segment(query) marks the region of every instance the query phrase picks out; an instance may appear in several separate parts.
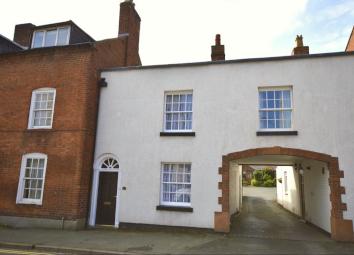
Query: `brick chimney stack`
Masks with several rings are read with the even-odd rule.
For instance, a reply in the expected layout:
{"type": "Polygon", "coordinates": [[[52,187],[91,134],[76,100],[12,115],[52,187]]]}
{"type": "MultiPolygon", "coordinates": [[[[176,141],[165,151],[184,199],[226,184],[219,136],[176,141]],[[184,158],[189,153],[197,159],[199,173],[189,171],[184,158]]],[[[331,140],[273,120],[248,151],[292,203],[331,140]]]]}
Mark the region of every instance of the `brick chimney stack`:
{"type": "MultiPolygon", "coordinates": [[[[120,3],[120,10],[119,27],[118,36],[124,35],[128,35],[127,40],[127,56],[130,60],[139,58],[139,48],[140,26],[141,18],[135,9],[135,5],[132,0],[126,0],[120,3]]],[[[135,65],[135,61],[132,62],[128,60],[127,65],[135,65]]]]}
{"type": "Polygon", "coordinates": [[[133,3],[133,0],[126,0],[120,4],[120,12],[119,27],[119,31],[118,35],[124,34],[128,34],[132,36],[137,37],[137,40],[139,40],[140,28],[140,24],[141,20],[139,15],[135,9],[135,3],[133,3]]]}
{"type": "Polygon", "coordinates": [[[294,49],[293,48],[292,55],[309,55],[309,48],[308,46],[304,46],[303,43],[303,39],[302,35],[297,35],[296,40],[295,38],[296,46],[294,49]]]}
{"type": "Polygon", "coordinates": [[[225,60],[225,52],[224,45],[221,45],[221,38],[220,34],[217,34],[215,38],[215,45],[213,46],[211,46],[211,52],[212,50],[211,57],[212,61],[216,61],[225,60]]]}

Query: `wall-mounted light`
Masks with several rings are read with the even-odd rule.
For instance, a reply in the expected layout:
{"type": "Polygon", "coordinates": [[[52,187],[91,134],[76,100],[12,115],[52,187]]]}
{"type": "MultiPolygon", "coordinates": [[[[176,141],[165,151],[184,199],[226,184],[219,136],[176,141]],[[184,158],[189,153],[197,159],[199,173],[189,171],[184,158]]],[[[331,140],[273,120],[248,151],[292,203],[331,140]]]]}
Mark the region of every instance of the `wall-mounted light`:
{"type": "Polygon", "coordinates": [[[301,164],[299,164],[299,174],[302,175],[304,174],[304,170],[301,164]]]}

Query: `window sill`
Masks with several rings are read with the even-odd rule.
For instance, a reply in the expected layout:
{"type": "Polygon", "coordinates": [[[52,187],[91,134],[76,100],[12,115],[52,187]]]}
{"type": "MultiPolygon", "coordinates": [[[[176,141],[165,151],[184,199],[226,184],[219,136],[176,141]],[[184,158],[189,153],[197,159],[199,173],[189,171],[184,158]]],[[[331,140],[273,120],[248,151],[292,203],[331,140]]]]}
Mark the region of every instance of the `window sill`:
{"type": "Polygon", "coordinates": [[[28,130],[51,130],[52,128],[52,126],[48,127],[42,126],[44,127],[30,127],[26,129],[28,130]]]}
{"type": "Polygon", "coordinates": [[[257,131],[256,134],[258,136],[296,136],[298,135],[298,131],[293,131],[289,130],[291,131],[257,131]]]}
{"type": "Polygon", "coordinates": [[[42,202],[40,201],[32,201],[22,200],[17,202],[16,203],[16,204],[21,205],[29,205],[42,206],[42,202]]]}
{"type": "Polygon", "coordinates": [[[170,211],[185,212],[193,212],[193,208],[192,207],[178,206],[172,206],[162,205],[158,205],[157,207],[156,205],[156,210],[170,211]]]}
{"type": "Polygon", "coordinates": [[[197,136],[195,134],[195,132],[160,132],[160,136],[162,137],[163,136],[184,136],[193,137],[197,136]]]}

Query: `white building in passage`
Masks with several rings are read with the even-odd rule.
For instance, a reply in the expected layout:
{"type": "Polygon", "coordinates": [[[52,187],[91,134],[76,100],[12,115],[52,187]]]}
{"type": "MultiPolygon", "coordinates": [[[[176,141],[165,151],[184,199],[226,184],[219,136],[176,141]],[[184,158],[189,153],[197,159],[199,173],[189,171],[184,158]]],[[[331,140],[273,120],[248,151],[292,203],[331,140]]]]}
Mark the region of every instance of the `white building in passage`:
{"type": "Polygon", "coordinates": [[[353,141],[354,133],[354,54],[349,52],[311,55],[306,55],[253,59],[111,69],[103,71],[101,76],[109,84],[101,89],[96,144],[90,225],[130,223],[209,228],[225,232],[229,231],[230,216],[242,208],[242,164],[280,165],[277,178],[282,178],[282,185],[278,185],[278,202],[291,211],[330,233],[336,240],[353,240],[354,198],[354,145],[353,141]]]}

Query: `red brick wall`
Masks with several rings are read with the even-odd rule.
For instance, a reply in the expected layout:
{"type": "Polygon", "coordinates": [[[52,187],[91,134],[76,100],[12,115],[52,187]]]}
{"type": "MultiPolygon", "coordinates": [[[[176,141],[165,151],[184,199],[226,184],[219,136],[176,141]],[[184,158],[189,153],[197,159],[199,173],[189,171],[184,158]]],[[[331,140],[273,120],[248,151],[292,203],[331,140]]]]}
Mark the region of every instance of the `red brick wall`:
{"type": "Polygon", "coordinates": [[[83,173],[84,159],[89,161],[93,150],[85,147],[85,141],[89,132],[93,137],[94,127],[87,125],[87,106],[90,93],[88,83],[88,77],[90,73],[89,65],[92,60],[92,47],[78,47],[36,50],[31,52],[9,55],[0,58],[0,157],[0,215],[29,216],[43,216],[53,218],[62,217],[71,218],[84,217],[79,209],[79,195],[81,189],[88,185],[88,178],[83,173]],[[15,205],[22,155],[33,152],[44,153],[48,155],[47,169],[42,206],[24,205],[15,205]],[[28,130],[27,126],[32,90],[43,87],[56,87],[56,99],[54,113],[53,128],[48,130],[28,130]]]}
{"type": "Polygon", "coordinates": [[[354,51],[354,28],[353,26],[353,30],[349,39],[346,49],[346,51],[354,51]]]}

